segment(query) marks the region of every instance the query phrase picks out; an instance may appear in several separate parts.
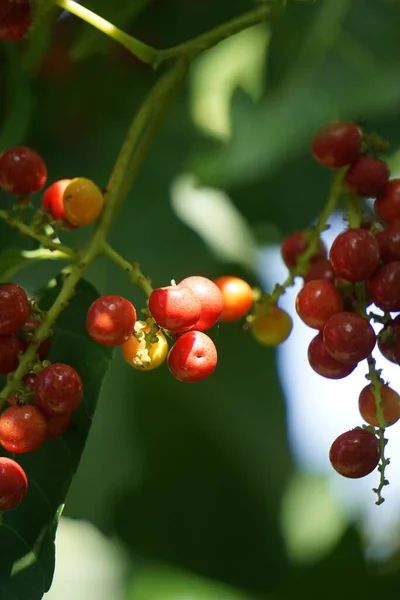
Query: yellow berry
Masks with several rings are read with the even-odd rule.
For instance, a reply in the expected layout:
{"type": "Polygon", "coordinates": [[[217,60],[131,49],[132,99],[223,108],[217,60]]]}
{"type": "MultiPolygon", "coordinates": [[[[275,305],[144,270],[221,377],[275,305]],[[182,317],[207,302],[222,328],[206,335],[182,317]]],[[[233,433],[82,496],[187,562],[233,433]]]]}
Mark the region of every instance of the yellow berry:
{"type": "Polygon", "coordinates": [[[124,343],[121,347],[123,356],[126,362],[131,366],[139,370],[146,371],[152,370],[158,367],[163,363],[167,356],[168,350],[168,343],[163,333],[159,331],[155,334],[158,341],[151,344],[148,350],[146,348],[146,342],[144,338],[144,333],[150,332],[150,327],[146,322],[138,321],[135,326],[135,330],[141,339],[139,341],[136,336],[132,335],[129,340],[124,343]]]}
{"type": "Polygon", "coordinates": [[[78,226],[87,225],[92,223],[97,220],[102,210],[104,203],[104,197],[102,192],[98,186],[92,181],[83,177],[79,177],[72,180],[65,189],[63,196],[64,209],[66,219],[71,225],[78,226]]]}
{"type": "Polygon", "coordinates": [[[266,314],[262,314],[255,316],[251,322],[251,330],[254,337],[259,343],[268,346],[277,346],[286,340],[289,336],[291,332],[293,324],[292,319],[287,312],[274,305],[270,305],[266,314]]]}

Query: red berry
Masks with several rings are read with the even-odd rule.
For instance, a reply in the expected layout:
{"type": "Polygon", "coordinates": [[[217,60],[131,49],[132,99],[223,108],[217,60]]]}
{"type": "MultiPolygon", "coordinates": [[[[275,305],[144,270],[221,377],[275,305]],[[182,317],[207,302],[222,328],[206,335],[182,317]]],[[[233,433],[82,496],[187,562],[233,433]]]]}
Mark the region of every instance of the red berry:
{"type": "Polygon", "coordinates": [[[332,465],[335,470],[344,477],[353,478],[360,478],[365,476],[372,472],[378,465],[380,457],[379,442],[376,436],[364,429],[354,429],[340,435],[333,443],[330,449],[329,457],[332,465]]]}
{"type": "MultiPolygon", "coordinates": [[[[304,253],[307,249],[308,244],[305,233],[302,231],[296,231],[284,239],[281,245],[281,253],[282,259],[287,267],[290,269],[296,266],[300,255],[304,253]]],[[[312,264],[327,258],[327,250],[325,245],[322,240],[318,240],[318,248],[314,255],[311,257],[310,262],[312,264]]]]}
{"type": "Polygon", "coordinates": [[[368,286],[371,297],[375,305],[385,311],[400,311],[400,261],[396,261],[385,264],[381,267],[378,270],[369,281],[368,286]]]}
{"type": "Polygon", "coordinates": [[[69,427],[71,423],[71,413],[64,413],[66,414],[54,415],[49,417],[47,423],[47,438],[50,439],[61,437],[65,433],[69,427]]]}
{"type": "Polygon", "coordinates": [[[325,259],[312,264],[304,277],[304,282],[307,283],[310,281],[323,279],[331,283],[335,282],[336,275],[331,264],[329,260],[325,259]]]}
{"type": "Polygon", "coordinates": [[[191,328],[192,330],[201,331],[211,328],[219,318],[223,310],[224,304],[224,300],[222,294],[214,282],[207,278],[200,276],[193,276],[186,278],[179,283],[179,287],[189,287],[197,298],[200,300],[201,308],[200,317],[191,328]]]}
{"type": "Polygon", "coordinates": [[[28,373],[24,375],[22,379],[22,382],[24,385],[33,389],[36,378],[36,375],[32,373],[28,373]]]}
{"type": "Polygon", "coordinates": [[[201,305],[200,301],[189,287],[177,286],[167,286],[153,290],[149,298],[148,305],[153,317],[160,326],[172,332],[181,332],[186,331],[192,327],[199,319],[201,311],[201,305]]]}
{"type": "Polygon", "coordinates": [[[316,161],[326,167],[333,168],[339,168],[354,162],[358,157],[360,153],[362,144],[362,132],[357,126],[350,122],[330,122],[321,126],[314,135],[311,146],[312,153],[316,161]]]}
{"type": "Polygon", "coordinates": [[[42,206],[43,210],[49,211],[55,220],[65,220],[65,214],[63,196],[65,190],[71,181],[71,179],[62,179],[51,184],[46,190],[43,195],[42,202],[42,206]]]}
{"type": "Polygon", "coordinates": [[[328,352],[323,341],[323,336],[321,332],[311,341],[308,350],[308,357],[309,363],[315,372],[324,377],[330,379],[340,379],[348,376],[354,370],[357,365],[355,364],[351,365],[340,362],[332,357],[328,352]]]}
{"type": "Polygon", "coordinates": [[[25,472],[19,464],[10,458],[4,457],[0,457],[0,511],[10,510],[17,507],[20,504],[26,493],[28,488],[28,481],[25,472]]]}
{"type": "Polygon", "coordinates": [[[132,334],[137,317],[135,308],[130,301],[123,297],[116,295],[106,295],[100,297],[92,303],[87,314],[86,325],[88,333],[93,340],[102,345],[107,346],[119,346],[129,339],[132,334]]]}
{"type": "MultiPolygon", "coordinates": [[[[380,385],[380,392],[383,408],[383,415],[386,422],[386,426],[394,425],[400,418],[400,395],[387,385],[380,385]]],[[[359,410],[361,415],[366,422],[376,427],[381,426],[377,417],[377,406],[371,384],[364,387],[359,396],[359,410]]]]}
{"type": "Polygon", "coordinates": [[[296,310],[301,319],[310,327],[317,329],[322,329],[331,316],[343,310],[343,304],[341,295],[337,288],[331,283],[325,280],[312,280],[304,285],[298,294],[296,300],[296,310]]]}
{"type": "Polygon", "coordinates": [[[37,449],[42,445],[46,438],[47,426],[47,419],[37,406],[29,405],[15,405],[7,408],[0,417],[0,443],[4,449],[11,453],[26,453],[31,452],[37,449]]]}
{"type": "Polygon", "coordinates": [[[400,220],[392,223],[386,228],[378,233],[377,232],[376,238],[379,244],[381,260],[384,262],[399,261],[400,259],[400,220]]]}
{"type": "Polygon", "coordinates": [[[252,289],[248,283],[242,279],[232,276],[223,276],[214,280],[214,282],[222,293],[224,303],[224,307],[219,319],[222,322],[231,322],[240,319],[246,315],[252,307],[253,301],[253,294],[252,289]]]}
{"type": "Polygon", "coordinates": [[[198,331],[190,331],[179,336],[168,355],[168,366],[171,372],[179,381],[188,382],[197,382],[211,375],[215,369],[217,364],[217,353],[216,348],[211,338],[202,332],[198,331]]]}
{"type": "Polygon", "coordinates": [[[35,398],[36,403],[45,415],[49,416],[70,413],[76,410],[80,403],[83,395],[83,388],[82,381],[77,371],[67,364],[59,363],[55,363],[46,367],[37,375],[34,386],[35,398]]]}
{"type": "Polygon", "coordinates": [[[383,222],[390,223],[400,219],[400,177],[389,181],[385,189],[383,194],[376,199],[374,205],[374,210],[377,215],[383,222]]]}
{"type": "Polygon", "coordinates": [[[380,258],[379,245],[374,235],[367,230],[360,228],[354,228],[343,231],[335,238],[330,251],[330,260],[335,271],[338,276],[349,281],[354,282],[366,280],[375,272],[379,265],[380,258]]]}
{"type": "Polygon", "coordinates": [[[384,193],[389,180],[389,170],[385,162],[371,157],[362,157],[352,164],[347,172],[344,180],[347,187],[354,195],[364,197],[377,197],[384,193]]]}
{"type": "Polygon", "coordinates": [[[396,364],[400,364],[400,319],[398,315],[394,320],[390,320],[384,328],[380,332],[378,336],[378,347],[383,356],[388,360],[396,364]]]}
{"type": "Polygon", "coordinates": [[[15,335],[9,336],[0,336],[0,375],[5,375],[14,371],[18,366],[18,354],[23,351],[22,343],[15,335]]]}
{"type": "Polygon", "coordinates": [[[31,10],[29,0],[0,0],[0,40],[13,41],[20,39],[25,35],[31,23],[31,10]]]}
{"type": "Polygon", "coordinates": [[[18,285],[10,283],[6,283],[1,285],[0,286],[0,335],[7,335],[15,333],[23,326],[27,318],[28,318],[29,310],[28,298],[24,290],[18,285]]]}
{"type": "Polygon", "coordinates": [[[8,193],[17,195],[28,194],[39,191],[45,184],[47,177],[47,168],[42,158],[32,149],[25,147],[14,147],[7,150],[0,155],[0,184],[8,193]]]}
{"type": "MultiPolygon", "coordinates": [[[[23,335],[27,337],[20,336],[22,342],[23,348],[23,353],[27,350],[34,336],[34,331],[40,326],[40,321],[36,319],[29,319],[24,323],[23,330],[23,335]]],[[[45,360],[49,354],[51,349],[52,341],[50,337],[42,341],[39,346],[37,350],[37,355],[41,361],[45,360]]]]}
{"type": "Polygon", "coordinates": [[[327,322],[323,331],[323,338],[326,349],[331,356],[342,363],[353,365],[369,356],[376,344],[376,336],[374,330],[368,321],[359,315],[349,312],[341,312],[332,316],[327,322]]]}

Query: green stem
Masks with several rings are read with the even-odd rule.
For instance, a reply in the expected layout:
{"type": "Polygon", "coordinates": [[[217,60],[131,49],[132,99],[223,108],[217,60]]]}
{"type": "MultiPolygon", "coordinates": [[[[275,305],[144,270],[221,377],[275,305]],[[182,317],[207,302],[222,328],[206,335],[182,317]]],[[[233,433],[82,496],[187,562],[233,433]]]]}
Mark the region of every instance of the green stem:
{"type": "Polygon", "coordinates": [[[263,22],[277,15],[283,9],[280,1],[276,0],[269,3],[265,2],[257,8],[227,22],[213,29],[186,42],[164,50],[158,50],[146,44],[127,34],[103,18],[73,0],[54,0],[55,4],[87,22],[119,43],[140,60],[155,67],[168,60],[185,56],[191,61],[199,54],[209,49],[225,39],[247,28],[263,22]]]}
{"type": "Polygon", "coordinates": [[[384,407],[382,399],[381,389],[383,382],[380,376],[380,371],[377,370],[375,360],[371,355],[368,359],[368,365],[369,369],[367,379],[371,382],[371,386],[376,406],[376,417],[379,423],[379,427],[377,433],[379,441],[380,453],[380,463],[378,467],[380,474],[380,481],[378,487],[373,489],[373,490],[378,496],[376,503],[378,505],[382,504],[385,500],[382,495],[382,491],[383,487],[389,484],[389,483],[385,476],[385,470],[390,461],[389,459],[385,458],[385,449],[388,440],[385,437],[385,428],[388,424],[384,417],[384,407]]]}
{"type": "Polygon", "coordinates": [[[347,214],[349,226],[352,228],[356,228],[360,227],[361,223],[361,213],[359,204],[359,200],[352,194],[348,193],[346,198],[347,208],[347,214]]]}
{"type": "Polygon", "coordinates": [[[77,259],[77,251],[70,247],[59,242],[56,242],[50,239],[47,235],[37,233],[33,228],[25,223],[20,218],[12,217],[6,210],[0,210],[0,219],[4,220],[9,225],[19,230],[23,234],[36,240],[45,248],[55,251],[59,251],[73,259],[77,259]]]}
{"type": "Polygon", "coordinates": [[[126,260],[106,242],[104,242],[102,250],[102,254],[105,256],[129,275],[130,282],[142,288],[148,297],[153,290],[151,283],[151,280],[142,273],[139,263],[130,263],[126,260]]]}
{"type": "Polygon", "coordinates": [[[191,60],[201,53],[211,48],[223,40],[243,30],[263,22],[277,15],[282,10],[282,5],[278,2],[274,2],[269,4],[264,3],[257,8],[227,22],[211,30],[188,41],[167,49],[158,52],[158,62],[185,55],[191,60]]]}
{"type": "Polygon", "coordinates": [[[291,269],[287,278],[282,284],[277,284],[270,295],[267,295],[265,299],[268,304],[276,304],[280,297],[285,293],[286,289],[294,285],[296,277],[305,275],[309,268],[310,264],[310,260],[317,251],[321,233],[327,229],[327,224],[329,219],[336,207],[343,190],[343,181],[346,171],[342,169],[336,172],[333,179],[328,199],[323,210],[320,214],[316,224],[312,229],[309,235],[307,248],[304,253],[299,256],[298,261],[295,267],[291,269]]]}
{"type": "Polygon", "coordinates": [[[122,202],[131,187],[133,182],[151,147],[155,135],[159,129],[167,113],[171,103],[185,79],[189,68],[189,64],[185,58],[181,58],[175,64],[158,82],[151,91],[138,113],[136,118],[133,122],[127,139],[130,139],[132,143],[127,149],[122,148],[121,152],[125,152],[126,156],[126,160],[130,161],[129,169],[126,170],[123,184],[121,188],[121,196],[118,202],[122,202]],[[131,146],[134,148],[134,152],[130,151],[131,146]]]}
{"type": "Polygon", "coordinates": [[[150,64],[155,64],[158,60],[158,54],[157,50],[150,46],[125,33],[105,19],[73,0],[55,0],[55,4],[74,15],[85,21],[119,43],[139,59],[144,62],[150,64]]]}

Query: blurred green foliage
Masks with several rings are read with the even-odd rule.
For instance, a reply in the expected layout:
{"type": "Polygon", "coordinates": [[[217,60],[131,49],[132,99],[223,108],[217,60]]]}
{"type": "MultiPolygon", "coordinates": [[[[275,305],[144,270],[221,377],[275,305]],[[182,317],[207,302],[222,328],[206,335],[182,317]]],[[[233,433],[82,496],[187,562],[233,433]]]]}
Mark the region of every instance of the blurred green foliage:
{"type": "MultiPolygon", "coordinates": [[[[384,576],[364,561],[359,533],[351,528],[329,552],[306,567],[293,566],[286,551],[281,530],[281,502],[296,467],[288,449],[284,400],[279,386],[274,352],[257,346],[238,325],[218,326],[212,334],[219,351],[219,368],[209,380],[192,386],[174,381],[166,368],[143,374],[129,369],[117,351],[102,388],[87,446],[68,497],[65,514],[90,520],[108,535],[118,535],[130,553],[133,564],[165,563],[241,590],[236,592],[201,584],[196,593],[185,578],[174,588],[179,572],[157,589],[135,580],[128,600],[275,598],[353,596],[374,597],[399,585],[397,565],[384,576]],[[183,588],[190,596],[178,595],[183,588]]],[[[170,202],[170,186],[181,173],[195,173],[201,182],[225,189],[254,232],[267,231],[280,235],[308,225],[323,205],[331,175],[313,162],[308,144],[315,127],[332,117],[366,120],[368,129],[388,136],[393,153],[399,145],[400,67],[399,2],[388,0],[322,0],[314,3],[290,2],[280,18],[268,30],[270,43],[258,74],[262,97],[256,100],[238,85],[230,97],[231,138],[224,140],[193,116],[195,68],[170,113],[112,231],[111,242],[128,260],[137,260],[156,286],[194,274],[214,277],[230,271],[258,283],[255,275],[244,272],[238,264],[222,264],[199,237],[176,218],[170,202]]],[[[87,176],[104,187],[130,119],[158,75],[73,17],[43,24],[41,31],[50,33],[48,48],[34,36],[25,44],[1,47],[0,148],[23,143],[34,147],[46,158],[50,182],[63,177],[87,176]],[[29,52],[37,52],[30,62],[29,52]]],[[[254,6],[250,0],[219,2],[208,0],[161,0],[111,3],[98,0],[87,5],[147,42],[161,48],[190,38],[254,6]]],[[[117,293],[129,297],[139,309],[145,304],[142,292],[129,286],[121,272],[103,260],[90,267],[88,278],[100,293],[117,293]]],[[[0,222],[0,270],[9,276],[20,258],[17,248],[32,249],[35,245],[0,222]]],[[[34,261],[12,278],[35,294],[64,264],[57,261],[34,261]]],[[[64,337],[56,349],[72,358],[80,342],[66,334],[76,320],[73,311],[68,311],[64,337]]],[[[88,227],[61,236],[72,245],[83,243],[91,233],[88,227]]],[[[224,69],[223,62],[214,63],[211,50],[208,69],[224,69]]],[[[94,385],[100,384],[102,375],[96,369],[94,385]]],[[[78,353],[80,368],[89,358],[78,353]]],[[[11,201],[0,195],[2,208],[11,201]]],[[[52,360],[61,360],[55,349],[52,360]]]]}

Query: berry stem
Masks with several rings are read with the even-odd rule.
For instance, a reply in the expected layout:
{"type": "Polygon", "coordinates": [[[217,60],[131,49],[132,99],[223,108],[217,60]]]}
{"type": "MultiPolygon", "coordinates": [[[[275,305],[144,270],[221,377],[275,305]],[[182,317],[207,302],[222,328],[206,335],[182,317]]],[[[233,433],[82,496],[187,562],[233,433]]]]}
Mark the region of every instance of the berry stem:
{"type": "Polygon", "coordinates": [[[76,261],[78,254],[78,251],[62,243],[51,240],[48,236],[39,233],[31,226],[23,222],[21,218],[17,217],[12,217],[8,211],[0,210],[0,219],[4,220],[9,225],[16,228],[23,234],[36,240],[45,248],[55,251],[61,252],[76,261]]]}
{"type": "Polygon", "coordinates": [[[55,4],[67,11],[83,20],[113,39],[123,46],[141,61],[150,64],[156,64],[158,61],[158,51],[154,48],[146,44],[127,34],[99,15],[78,3],[73,0],[55,0],[55,4]]]}
{"type": "Polygon", "coordinates": [[[105,19],[73,0],[54,0],[54,4],[85,21],[119,43],[140,60],[156,68],[165,61],[176,58],[186,57],[190,62],[201,53],[211,48],[223,40],[243,30],[272,18],[280,12],[284,3],[277,0],[262,3],[259,7],[227,22],[205,33],[183,43],[164,50],[158,50],[140,41],[124,32],[105,19]]]}
{"type": "Polygon", "coordinates": [[[158,51],[158,63],[181,56],[185,56],[191,61],[203,52],[211,48],[223,40],[245,29],[270,19],[279,14],[282,7],[281,3],[277,1],[275,2],[263,2],[259,7],[227,22],[211,30],[188,41],[164,50],[158,51]]]}
{"type": "Polygon", "coordinates": [[[306,275],[310,265],[310,260],[317,250],[320,236],[322,232],[328,228],[328,221],[335,209],[341,196],[343,189],[343,182],[346,171],[345,169],[338,169],[334,175],[328,199],[323,210],[320,214],[316,224],[310,231],[307,239],[308,243],[307,248],[304,253],[299,256],[296,266],[290,270],[287,279],[281,284],[276,285],[271,294],[267,295],[263,303],[272,304],[276,304],[280,297],[285,293],[286,289],[294,285],[296,277],[306,275]]]}
{"type": "Polygon", "coordinates": [[[375,399],[376,409],[376,416],[380,425],[375,433],[378,435],[380,451],[380,463],[378,467],[380,474],[380,481],[378,487],[372,489],[378,495],[378,498],[375,505],[381,505],[385,500],[382,494],[382,488],[390,483],[385,476],[385,472],[386,466],[390,464],[390,459],[385,457],[385,448],[388,441],[385,437],[385,428],[387,424],[384,417],[384,408],[381,393],[381,387],[383,383],[381,378],[380,371],[376,369],[375,359],[371,356],[368,359],[368,365],[369,369],[368,374],[366,377],[371,383],[372,391],[375,399]]]}
{"type": "Polygon", "coordinates": [[[350,228],[356,228],[360,227],[362,218],[361,217],[361,213],[357,198],[349,192],[346,199],[347,207],[347,218],[350,228]]]}
{"type": "Polygon", "coordinates": [[[130,282],[141,287],[143,289],[147,296],[149,296],[153,290],[150,279],[143,274],[138,263],[130,263],[126,260],[106,242],[105,242],[102,249],[102,254],[105,256],[124,271],[129,274],[130,282]]]}

